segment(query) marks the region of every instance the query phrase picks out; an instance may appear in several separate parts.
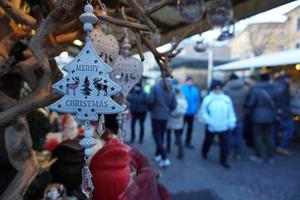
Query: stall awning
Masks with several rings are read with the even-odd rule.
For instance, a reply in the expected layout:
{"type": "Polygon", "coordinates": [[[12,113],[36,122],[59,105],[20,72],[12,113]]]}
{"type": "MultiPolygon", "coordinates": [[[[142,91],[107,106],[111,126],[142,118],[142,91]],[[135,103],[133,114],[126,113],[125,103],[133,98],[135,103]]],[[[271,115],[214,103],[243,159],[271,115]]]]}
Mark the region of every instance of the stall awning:
{"type": "Polygon", "coordinates": [[[276,53],[259,56],[247,59],[237,61],[218,66],[215,67],[214,70],[219,71],[224,71],[243,70],[256,68],[267,67],[273,67],[285,65],[296,64],[300,63],[300,50],[291,50],[289,51],[284,51],[276,53]]]}
{"type": "MultiPolygon", "coordinates": [[[[177,56],[171,61],[170,66],[172,68],[177,68],[184,67],[200,69],[207,69],[208,62],[206,58],[201,57],[197,56],[177,56]]],[[[213,63],[214,65],[215,66],[222,65],[226,63],[228,63],[233,60],[219,60],[215,59],[213,63]]]]}

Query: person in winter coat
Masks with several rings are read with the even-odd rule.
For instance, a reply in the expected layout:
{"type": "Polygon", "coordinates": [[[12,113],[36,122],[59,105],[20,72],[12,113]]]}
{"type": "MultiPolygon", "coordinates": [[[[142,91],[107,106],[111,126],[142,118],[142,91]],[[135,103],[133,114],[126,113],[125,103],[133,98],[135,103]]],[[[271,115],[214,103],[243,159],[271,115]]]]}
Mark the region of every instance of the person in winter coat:
{"type": "Polygon", "coordinates": [[[147,111],[147,96],[145,92],[144,92],[141,84],[137,84],[129,95],[127,101],[128,99],[129,105],[129,109],[131,113],[132,118],[131,119],[131,138],[130,142],[133,143],[135,140],[135,127],[136,121],[139,121],[140,127],[139,143],[143,143],[144,133],[144,122],[146,117],[147,111]]]}
{"type": "Polygon", "coordinates": [[[152,123],[152,130],[153,136],[156,146],[155,160],[158,162],[160,167],[166,167],[170,165],[170,161],[167,157],[164,148],[164,134],[166,131],[167,122],[170,116],[171,111],[175,109],[177,104],[175,94],[171,89],[171,91],[167,91],[164,85],[162,80],[160,79],[153,87],[149,95],[147,100],[151,115],[152,123]]]}
{"type": "Polygon", "coordinates": [[[236,128],[232,131],[230,133],[228,138],[229,140],[228,142],[229,148],[228,150],[230,155],[232,152],[236,159],[240,159],[241,157],[241,153],[243,144],[244,128],[244,122],[246,115],[245,103],[249,93],[249,88],[245,85],[243,80],[239,79],[235,74],[232,74],[228,82],[224,88],[224,93],[228,95],[231,99],[233,103],[235,114],[236,112],[237,121],[236,128]]]}
{"type": "Polygon", "coordinates": [[[268,162],[273,165],[274,161],[274,154],[273,152],[274,148],[272,135],[275,121],[276,121],[277,111],[278,107],[277,102],[277,93],[274,85],[270,81],[270,77],[268,73],[265,73],[260,75],[261,82],[258,83],[251,89],[249,97],[246,103],[246,105],[251,112],[251,117],[253,129],[255,148],[255,156],[251,156],[249,160],[256,162],[261,163],[263,162],[262,157],[263,150],[266,149],[268,162]]]}
{"type": "Polygon", "coordinates": [[[207,130],[205,134],[205,138],[202,147],[202,157],[207,159],[207,155],[211,146],[213,142],[214,136],[218,136],[220,141],[219,146],[220,144],[220,163],[224,168],[229,169],[230,167],[227,161],[227,147],[228,149],[227,139],[229,131],[234,129],[236,125],[236,118],[232,102],[229,96],[228,96],[222,92],[222,83],[214,79],[211,84],[211,92],[204,98],[202,103],[200,113],[201,111],[201,118],[207,126],[207,130]]]}
{"type": "Polygon", "coordinates": [[[167,152],[171,152],[171,137],[173,130],[175,134],[175,140],[178,147],[178,151],[177,156],[178,160],[183,158],[183,152],[182,135],[184,123],[184,115],[186,111],[187,107],[187,103],[181,92],[180,88],[177,85],[174,89],[176,94],[177,105],[175,109],[172,111],[169,119],[167,125],[167,152]]]}
{"type": "Polygon", "coordinates": [[[275,125],[274,133],[274,137],[277,145],[277,152],[284,155],[289,156],[291,155],[291,153],[288,149],[288,147],[289,141],[292,136],[294,132],[294,124],[292,118],[292,116],[290,110],[290,84],[289,86],[290,79],[289,75],[285,74],[280,74],[277,78],[275,82],[276,90],[279,90],[278,91],[280,98],[278,98],[278,104],[279,108],[278,113],[278,120],[275,125]],[[279,129],[283,129],[283,134],[281,138],[279,139],[278,144],[276,139],[278,139],[279,129]]]}
{"type": "Polygon", "coordinates": [[[189,75],[186,79],[186,83],[183,85],[181,89],[184,96],[188,104],[188,107],[185,114],[184,120],[184,124],[188,125],[187,126],[187,129],[185,141],[185,147],[192,149],[194,148],[192,144],[191,145],[193,129],[194,117],[198,110],[200,101],[198,88],[194,85],[193,78],[190,76],[189,75]]]}
{"type": "Polygon", "coordinates": [[[298,88],[295,93],[295,94],[292,99],[290,103],[290,106],[291,112],[293,115],[300,116],[300,88],[298,88]]]}

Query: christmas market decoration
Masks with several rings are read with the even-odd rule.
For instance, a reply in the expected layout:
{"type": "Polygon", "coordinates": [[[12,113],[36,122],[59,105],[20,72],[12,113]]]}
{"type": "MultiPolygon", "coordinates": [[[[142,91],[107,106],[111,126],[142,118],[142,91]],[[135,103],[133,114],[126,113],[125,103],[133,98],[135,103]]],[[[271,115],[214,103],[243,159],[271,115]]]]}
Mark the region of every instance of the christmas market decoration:
{"type": "Polygon", "coordinates": [[[91,34],[91,40],[93,44],[93,46],[98,54],[103,60],[105,63],[112,67],[114,64],[119,53],[119,47],[118,43],[116,39],[113,35],[106,35],[102,30],[100,27],[98,27],[94,29],[91,34]]]}
{"type": "Polygon", "coordinates": [[[199,21],[203,16],[205,11],[205,7],[204,0],[178,0],[177,2],[177,6],[181,17],[185,22],[189,23],[193,23],[199,21]]]}
{"type": "Polygon", "coordinates": [[[121,91],[121,87],[112,81],[108,74],[113,70],[98,56],[93,47],[91,41],[87,41],[81,52],[69,63],[62,68],[69,73],[66,77],[53,85],[53,88],[62,94],[66,94],[62,98],[50,106],[51,109],[61,112],[76,114],[76,119],[84,121],[94,121],[98,119],[98,114],[107,114],[118,113],[124,110],[124,109],[109,97],[121,91]]]}
{"type": "MultiPolygon", "coordinates": [[[[141,80],[143,71],[143,66],[140,60],[136,58],[132,57],[125,56],[119,55],[117,58],[116,62],[113,66],[114,70],[111,74],[111,79],[120,86],[121,86],[122,90],[122,94],[126,97],[134,86],[141,80]]],[[[130,46],[128,46],[128,40],[125,40],[125,42],[123,46],[123,49],[129,47],[130,49],[130,46]]]]}
{"type": "MultiPolygon", "coordinates": [[[[84,148],[85,159],[86,163],[82,170],[82,183],[81,188],[83,193],[89,198],[94,188],[92,181],[92,175],[88,166],[88,159],[92,153],[92,147],[97,144],[93,136],[94,129],[90,125],[90,121],[97,121],[99,114],[110,114],[122,112],[125,109],[109,97],[121,91],[121,87],[119,86],[111,80],[108,73],[112,72],[112,68],[105,63],[97,53],[94,48],[92,42],[91,33],[93,29],[93,24],[98,21],[97,17],[93,14],[93,7],[89,2],[84,8],[85,13],[80,16],[80,20],[84,23],[84,31],[87,32],[86,43],[80,53],[69,63],[64,66],[63,69],[68,72],[67,76],[53,85],[53,88],[64,95],[61,99],[51,105],[50,108],[57,111],[76,114],[77,119],[85,122],[85,127],[84,138],[80,141],[80,145],[84,148]]],[[[110,60],[106,54],[101,55],[107,60],[110,60]]],[[[101,45],[98,41],[94,41],[100,45],[101,45]]],[[[114,49],[115,45],[111,48],[114,49]]]]}
{"type": "Polygon", "coordinates": [[[207,11],[207,15],[208,21],[212,26],[223,27],[229,23],[232,20],[233,16],[233,12],[230,0],[213,0],[209,2],[208,1],[207,11]]]}

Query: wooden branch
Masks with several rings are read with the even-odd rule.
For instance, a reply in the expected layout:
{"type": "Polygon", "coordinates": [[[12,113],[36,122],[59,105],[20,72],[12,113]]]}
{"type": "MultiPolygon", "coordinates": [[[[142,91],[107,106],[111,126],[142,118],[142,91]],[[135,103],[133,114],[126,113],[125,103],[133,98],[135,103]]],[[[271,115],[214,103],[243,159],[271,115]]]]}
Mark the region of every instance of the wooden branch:
{"type": "Polygon", "coordinates": [[[12,33],[10,34],[0,41],[0,77],[8,73],[12,65],[15,61],[15,57],[13,56],[9,57],[9,53],[10,51],[14,46],[16,42],[20,39],[21,35],[19,35],[15,33],[12,33]]]}
{"type": "Polygon", "coordinates": [[[17,101],[12,98],[8,96],[2,92],[0,90],[0,109],[3,110],[5,109],[13,106],[16,105],[17,101]]]}
{"type": "Polygon", "coordinates": [[[148,7],[145,11],[145,15],[149,17],[150,15],[164,7],[169,4],[175,1],[171,0],[162,0],[160,1],[149,8],[148,7]]]}
{"type": "Polygon", "coordinates": [[[43,91],[39,93],[34,97],[27,98],[18,102],[16,105],[0,113],[0,125],[5,125],[9,122],[15,119],[18,115],[27,113],[38,108],[46,106],[56,101],[60,98],[61,98],[61,95],[51,90],[50,89],[51,85],[47,85],[49,89],[48,92],[46,89],[43,91]]]}
{"type": "Polygon", "coordinates": [[[0,16],[1,18],[4,14],[5,16],[5,12],[3,8],[1,6],[0,8],[0,16]]]}
{"type": "Polygon", "coordinates": [[[55,37],[55,42],[59,43],[70,42],[74,40],[78,37],[79,31],[75,31],[73,32],[67,33],[56,36],[55,37]]]}
{"type": "Polygon", "coordinates": [[[35,70],[39,68],[40,67],[36,61],[33,57],[32,55],[31,57],[27,58],[27,59],[16,64],[16,70],[18,74],[22,76],[24,80],[28,83],[31,89],[35,89],[39,83],[38,78],[35,73],[35,70]]]}
{"type": "Polygon", "coordinates": [[[5,10],[7,15],[12,18],[17,22],[19,23],[23,23],[32,27],[36,24],[37,20],[31,16],[26,14],[21,10],[17,8],[10,2],[6,0],[0,0],[0,6],[5,10]]]}
{"type": "Polygon", "coordinates": [[[75,20],[72,20],[63,24],[60,28],[55,30],[54,33],[54,35],[63,34],[67,32],[69,32],[76,29],[76,27],[78,27],[82,25],[81,22],[80,23],[78,19],[73,19],[75,20]]]}
{"type": "Polygon", "coordinates": [[[32,142],[27,122],[25,117],[19,117],[16,122],[6,127],[4,132],[5,134],[5,146],[10,162],[17,171],[17,174],[9,185],[5,191],[1,196],[0,199],[11,200],[22,200],[25,193],[31,182],[35,178],[39,171],[39,165],[35,153],[32,148],[32,142]]]}
{"type": "Polygon", "coordinates": [[[140,33],[141,39],[142,39],[144,43],[147,47],[152,53],[153,54],[156,61],[160,68],[161,73],[163,82],[164,82],[165,89],[168,91],[170,91],[170,88],[167,80],[166,79],[166,75],[172,77],[171,73],[169,69],[168,61],[168,57],[164,57],[160,55],[160,54],[156,49],[155,45],[152,43],[151,43],[149,39],[144,36],[144,35],[140,33]]]}
{"type": "Polygon", "coordinates": [[[12,48],[15,44],[17,42],[18,38],[17,34],[13,33],[12,33],[8,35],[0,41],[0,58],[4,59],[8,59],[9,53],[12,48]]]}
{"type": "Polygon", "coordinates": [[[133,9],[133,10],[137,15],[140,19],[142,21],[146,24],[148,25],[148,26],[151,30],[151,31],[155,32],[157,29],[157,27],[155,25],[151,20],[145,13],[144,9],[139,4],[136,0],[127,0],[129,4],[130,4],[133,9]]]}
{"type": "Polygon", "coordinates": [[[149,30],[148,26],[146,26],[142,24],[131,22],[126,21],[118,18],[116,18],[101,14],[97,14],[97,17],[101,20],[114,24],[120,26],[131,28],[144,31],[149,31],[149,30]]]}
{"type": "Polygon", "coordinates": [[[142,48],[141,39],[140,34],[139,36],[138,32],[134,32],[134,33],[136,37],[136,46],[140,57],[141,61],[144,61],[145,60],[142,48]]]}
{"type": "Polygon", "coordinates": [[[52,91],[51,84],[52,86],[51,75],[51,67],[49,63],[48,59],[42,48],[47,39],[49,34],[53,32],[64,17],[66,13],[66,9],[62,6],[51,12],[39,27],[36,33],[32,38],[29,45],[30,50],[44,72],[36,90],[27,97],[21,100],[14,106],[0,113],[0,125],[3,125],[16,118],[16,116],[29,112],[43,106],[47,106],[62,96],[52,91]]]}

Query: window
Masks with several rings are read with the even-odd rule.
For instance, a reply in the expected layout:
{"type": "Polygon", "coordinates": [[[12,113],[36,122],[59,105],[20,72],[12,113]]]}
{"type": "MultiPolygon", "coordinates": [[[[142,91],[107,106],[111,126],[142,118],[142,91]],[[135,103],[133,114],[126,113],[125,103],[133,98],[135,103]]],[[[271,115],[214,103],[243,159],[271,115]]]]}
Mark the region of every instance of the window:
{"type": "MultiPolygon", "coordinates": [[[[283,51],[285,49],[285,45],[282,44],[278,46],[278,50],[281,51],[283,51]]],[[[297,47],[296,46],[296,48],[297,48],[297,47]]]]}
{"type": "Polygon", "coordinates": [[[300,18],[298,18],[297,23],[297,31],[300,31],[300,18]]]}
{"type": "Polygon", "coordinates": [[[300,43],[296,43],[296,49],[299,49],[300,47],[300,43]]]}

